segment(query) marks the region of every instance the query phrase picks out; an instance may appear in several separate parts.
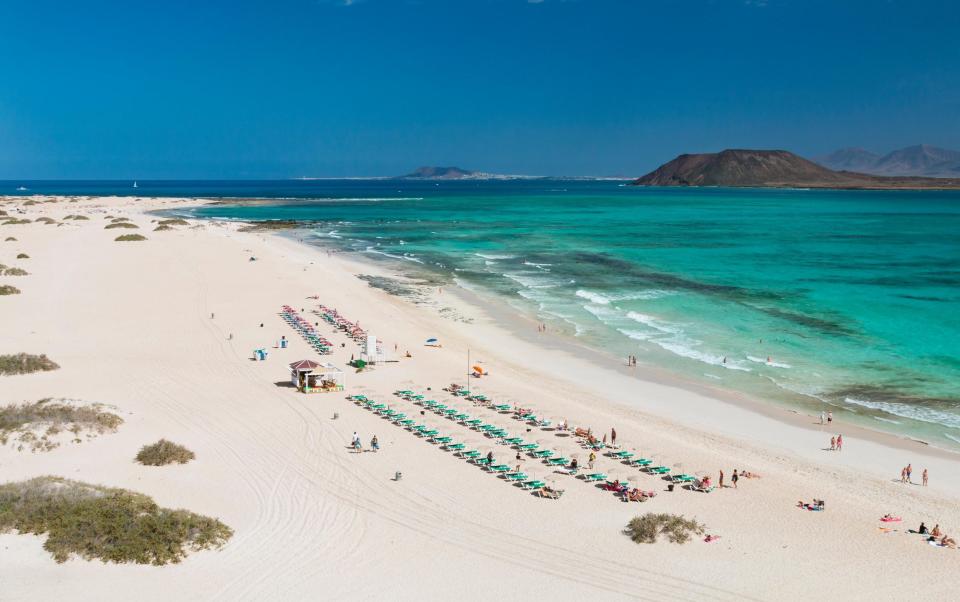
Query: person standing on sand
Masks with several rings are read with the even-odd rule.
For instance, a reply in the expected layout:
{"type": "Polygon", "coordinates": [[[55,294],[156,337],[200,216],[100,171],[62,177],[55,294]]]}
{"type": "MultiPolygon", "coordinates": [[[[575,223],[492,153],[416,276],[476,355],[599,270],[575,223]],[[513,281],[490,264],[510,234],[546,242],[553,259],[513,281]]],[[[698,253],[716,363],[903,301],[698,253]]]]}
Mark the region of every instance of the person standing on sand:
{"type": "Polygon", "coordinates": [[[842,451],[842,434],[838,434],[836,440],[836,447],[837,451],[842,451]]]}
{"type": "Polygon", "coordinates": [[[908,483],[912,484],[912,464],[908,463],[908,464],[906,468],[906,478],[908,483]]]}
{"type": "Polygon", "coordinates": [[[724,473],[722,469],[719,472],[719,476],[718,483],[720,489],[724,488],[724,473]]]}
{"type": "Polygon", "coordinates": [[[734,468],[734,471],[732,475],[731,480],[735,489],[737,488],[737,484],[739,479],[738,470],[734,468]]]}
{"type": "Polygon", "coordinates": [[[591,452],[588,459],[589,461],[588,465],[591,470],[594,468],[594,463],[596,459],[596,453],[591,451],[591,452]]]}
{"type": "Polygon", "coordinates": [[[836,437],[832,436],[830,442],[830,450],[835,452],[836,448],[836,437]]]}
{"type": "Polygon", "coordinates": [[[926,487],[928,484],[928,471],[925,467],[922,473],[922,486],[926,487]]]}
{"type": "Polygon", "coordinates": [[[827,416],[827,420],[828,424],[831,424],[833,419],[832,412],[833,411],[828,411],[827,416]]]}
{"type": "Polygon", "coordinates": [[[825,422],[825,413],[822,411],[821,410],[820,417],[820,425],[823,425],[825,422]]]}
{"type": "Polygon", "coordinates": [[[617,434],[615,428],[611,428],[611,445],[615,445],[616,443],[617,434]]]}
{"type": "Polygon", "coordinates": [[[906,480],[906,467],[903,467],[901,471],[901,477],[900,482],[905,484],[906,480]]]}
{"type": "Polygon", "coordinates": [[[374,435],[371,441],[371,448],[373,452],[378,452],[379,448],[379,443],[378,439],[376,435],[374,435]]]}

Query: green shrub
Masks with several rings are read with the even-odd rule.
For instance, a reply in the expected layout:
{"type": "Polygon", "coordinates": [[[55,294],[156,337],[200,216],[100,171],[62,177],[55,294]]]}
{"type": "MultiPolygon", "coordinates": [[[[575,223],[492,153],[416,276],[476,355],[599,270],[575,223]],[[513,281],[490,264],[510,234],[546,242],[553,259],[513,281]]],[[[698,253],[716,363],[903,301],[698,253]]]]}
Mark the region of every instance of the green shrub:
{"type": "Polygon", "coordinates": [[[0,355],[0,375],[9,375],[24,374],[42,371],[51,371],[59,368],[59,365],[52,361],[44,353],[38,356],[24,353],[12,355],[0,355]]]}
{"type": "Polygon", "coordinates": [[[162,439],[153,444],[142,447],[136,457],[136,461],[144,465],[153,466],[161,466],[174,463],[184,464],[196,458],[195,454],[185,447],[163,439],[162,439]]]}
{"type": "Polygon", "coordinates": [[[131,222],[130,218],[122,217],[113,217],[115,218],[111,218],[111,221],[115,223],[124,222],[131,222]]]}
{"type": "Polygon", "coordinates": [[[27,271],[21,268],[13,267],[8,267],[0,265],[0,275],[5,276],[24,276],[29,275],[27,271]]]}
{"type": "Polygon", "coordinates": [[[189,552],[222,547],[233,534],[232,530],[218,520],[186,511],[161,508],[148,496],[132,491],[89,484],[52,476],[46,476],[24,481],[0,485],[0,532],[16,531],[36,535],[48,534],[44,547],[59,564],[75,555],[87,560],[99,559],[105,562],[161,565],[180,562],[189,552]]]}
{"type": "Polygon", "coordinates": [[[147,240],[147,238],[139,234],[128,234],[126,235],[122,235],[115,238],[115,241],[119,241],[123,242],[130,241],[140,241],[147,240]]]}
{"type": "Polygon", "coordinates": [[[59,446],[56,436],[62,433],[69,433],[75,438],[84,432],[91,436],[115,431],[123,421],[119,416],[105,410],[103,404],[73,405],[48,399],[32,403],[13,404],[0,408],[0,444],[5,445],[11,437],[20,442],[20,450],[25,442],[32,451],[48,451],[59,446]]]}
{"type": "Polygon", "coordinates": [[[64,220],[89,220],[88,216],[76,214],[72,214],[65,217],[64,220]]]}
{"type": "Polygon", "coordinates": [[[135,224],[127,222],[115,222],[105,226],[105,229],[114,229],[118,228],[135,229],[140,228],[135,224]]]}
{"type": "Polygon", "coordinates": [[[20,225],[32,223],[30,219],[22,218],[24,219],[11,218],[3,222],[2,225],[20,225]]]}
{"type": "Polygon", "coordinates": [[[153,231],[157,232],[158,231],[171,231],[175,229],[168,225],[160,225],[156,227],[153,231]]]}
{"type": "Polygon", "coordinates": [[[13,286],[9,285],[0,285],[0,296],[12,295],[22,293],[19,289],[13,286]]]}
{"type": "Polygon", "coordinates": [[[12,241],[17,241],[17,239],[16,238],[12,236],[9,236],[5,238],[5,241],[9,242],[12,241]]]}
{"type": "Polygon", "coordinates": [[[633,518],[626,527],[625,532],[635,543],[655,543],[660,535],[666,535],[671,542],[682,544],[688,542],[693,534],[698,535],[703,535],[705,531],[705,526],[692,519],[687,519],[680,515],[649,513],[633,518]]]}
{"type": "Polygon", "coordinates": [[[32,199],[30,200],[28,200],[22,204],[25,206],[30,206],[38,204],[40,202],[32,199]]]}
{"type": "Polygon", "coordinates": [[[35,221],[37,223],[43,223],[48,225],[58,223],[53,219],[49,217],[44,216],[44,217],[37,218],[35,221]]]}
{"type": "Polygon", "coordinates": [[[28,259],[31,257],[25,253],[20,253],[15,257],[18,259],[28,259]]]}
{"type": "Polygon", "coordinates": [[[172,218],[170,219],[166,219],[159,222],[159,226],[188,226],[189,222],[181,218],[172,218]]]}

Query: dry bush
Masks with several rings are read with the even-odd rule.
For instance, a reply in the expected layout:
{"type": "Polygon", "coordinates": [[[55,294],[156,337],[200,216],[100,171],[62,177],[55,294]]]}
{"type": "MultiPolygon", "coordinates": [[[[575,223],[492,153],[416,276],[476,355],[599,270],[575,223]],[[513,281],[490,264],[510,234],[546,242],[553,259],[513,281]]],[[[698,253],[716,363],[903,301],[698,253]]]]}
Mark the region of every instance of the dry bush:
{"type": "Polygon", "coordinates": [[[54,219],[49,217],[43,216],[45,217],[40,217],[35,220],[36,223],[43,223],[48,225],[57,223],[58,222],[54,219]]]}
{"type": "Polygon", "coordinates": [[[118,228],[133,229],[138,229],[139,227],[135,224],[129,222],[123,221],[125,222],[115,222],[107,225],[104,229],[114,229],[118,228]]]}
{"type": "Polygon", "coordinates": [[[42,371],[50,371],[58,369],[60,366],[48,358],[45,354],[35,355],[22,353],[13,355],[0,355],[0,375],[11,375],[24,374],[42,371]]]}
{"type": "Polygon", "coordinates": [[[76,441],[83,432],[88,438],[115,431],[123,421],[119,416],[106,410],[102,404],[72,405],[61,400],[44,399],[33,403],[13,404],[0,408],[0,444],[5,445],[12,439],[18,444],[18,449],[22,450],[25,445],[32,451],[48,451],[59,446],[58,435],[69,434],[76,441]]]}
{"type": "Polygon", "coordinates": [[[30,274],[27,271],[17,267],[8,267],[0,264],[0,276],[25,276],[30,274]]]}
{"type": "Polygon", "coordinates": [[[172,218],[170,219],[166,219],[159,222],[159,226],[188,226],[189,222],[181,218],[172,218]]]}
{"type": "Polygon", "coordinates": [[[11,218],[3,222],[2,225],[22,225],[32,223],[30,219],[22,218],[23,219],[11,218]]]}
{"type": "Polygon", "coordinates": [[[655,543],[660,535],[666,535],[671,542],[682,544],[688,542],[692,535],[703,535],[705,531],[705,526],[692,519],[686,519],[682,515],[649,513],[633,518],[626,527],[625,532],[635,543],[655,543]]]}
{"type": "Polygon", "coordinates": [[[0,533],[13,531],[48,536],[43,546],[59,564],[75,555],[87,560],[98,559],[105,562],[161,565],[180,562],[189,552],[222,547],[234,532],[218,520],[187,511],[161,508],[148,496],[132,491],[89,484],[52,476],[44,476],[25,481],[0,485],[0,533]]]}
{"type": "Polygon", "coordinates": [[[31,257],[25,253],[20,253],[15,257],[18,259],[28,259],[31,257]]]}
{"type": "Polygon", "coordinates": [[[160,225],[156,227],[153,231],[157,232],[160,231],[171,231],[175,229],[170,226],[166,225],[160,225]]]}
{"type": "Polygon", "coordinates": [[[18,240],[16,238],[12,236],[9,236],[5,238],[6,243],[7,242],[16,241],[18,240]]]}
{"type": "Polygon", "coordinates": [[[195,454],[184,446],[162,439],[153,444],[142,447],[136,457],[136,461],[144,465],[153,466],[162,466],[174,463],[184,464],[196,458],[195,454]]]}
{"type": "Polygon", "coordinates": [[[12,295],[22,293],[19,289],[11,285],[0,285],[0,296],[12,295]]]}
{"type": "Polygon", "coordinates": [[[143,241],[148,239],[146,237],[139,234],[125,234],[127,235],[122,235],[115,238],[115,241],[125,242],[128,241],[143,241]]]}
{"type": "Polygon", "coordinates": [[[64,220],[89,220],[89,217],[82,215],[76,214],[72,214],[65,217],[64,220]]]}

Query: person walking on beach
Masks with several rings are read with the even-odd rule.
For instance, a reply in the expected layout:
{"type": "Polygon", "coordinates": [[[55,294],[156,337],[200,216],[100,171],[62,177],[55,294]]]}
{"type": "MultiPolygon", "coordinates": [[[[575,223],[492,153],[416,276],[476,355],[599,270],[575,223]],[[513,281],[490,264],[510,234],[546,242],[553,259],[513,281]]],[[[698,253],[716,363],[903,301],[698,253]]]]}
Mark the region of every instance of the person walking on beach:
{"type": "Polygon", "coordinates": [[[908,483],[912,484],[912,464],[908,464],[906,468],[906,478],[908,483]]]}
{"type": "Polygon", "coordinates": [[[838,434],[837,436],[836,443],[837,451],[842,451],[843,442],[842,438],[842,434],[838,434]]]}
{"type": "Polygon", "coordinates": [[[833,419],[832,412],[833,411],[828,411],[827,414],[827,423],[830,424],[831,424],[833,419]]]}
{"type": "Polygon", "coordinates": [[[370,445],[373,452],[378,452],[379,448],[379,443],[378,439],[376,435],[375,434],[371,440],[371,441],[370,445]]]}
{"type": "Polygon", "coordinates": [[[596,459],[596,455],[595,452],[591,451],[591,452],[588,459],[589,460],[588,465],[591,470],[594,468],[594,464],[596,459]]]}
{"type": "Polygon", "coordinates": [[[928,484],[928,471],[925,467],[922,473],[922,486],[926,487],[928,484]]]}
{"type": "Polygon", "coordinates": [[[718,480],[719,488],[724,488],[724,473],[722,469],[719,472],[719,478],[718,480]]]}
{"type": "Polygon", "coordinates": [[[820,425],[823,425],[825,422],[825,413],[822,411],[821,410],[820,417],[820,425]]]}
{"type": "Polygon", "coordinates": [[[830,450],[835,452],[836,448],[836,437],[832,436],[830,442],[830,450]]]}
{"type": "Polygon", "coordinates": [[[906,467],[903,467],[901,471],[901,478],[900,482],[903,483],[907,482],[906,481],[906,467]]]}
{"type": "Polygon", "coordinates": [[[356,447],[356,443],[360,440],[360,438],[359,434],[355,431],[352,436],[351,445],[356,447]]]}
{"type": "Polygon", "coordinates": [[[732,475],[731,480],[735,489],[737,488],[737,484],[739,479],[738,470],[734,468],[734,471],[732,475]]]}
{"type": "Polygon", "coordinates": [[[616,445],[616,441],[617,435],[615,428],[611,428],[611,445],[616,445]]]}

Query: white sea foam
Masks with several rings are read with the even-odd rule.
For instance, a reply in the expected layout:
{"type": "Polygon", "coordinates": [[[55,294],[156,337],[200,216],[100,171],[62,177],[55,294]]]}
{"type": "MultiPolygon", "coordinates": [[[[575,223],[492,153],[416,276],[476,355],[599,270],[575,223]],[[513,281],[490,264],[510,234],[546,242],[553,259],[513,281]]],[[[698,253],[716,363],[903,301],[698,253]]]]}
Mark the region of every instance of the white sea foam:
{"type": "Polygon", "coordinates": [[[944,436],[958,443],[960,443],[960,438],[959,438],[948,433],[943,433],[944,436]]]}
{"type": "Polygon", "coordinates": [[[896,424],[901,424],[901,422],[899,421],[894,420],[881,417],[877,416],[872,417],[876,420],[889,423],[896,424]]]}
{"type": "Polygon", "coordinates": [[[732,370],[749,372],[751,369],[731,361],[724,362],[724,356],[709,353],[696,348],[701,343],[698,341],[693,341],[679,337],[672,337],[661,339],[653,338],[651,341],[662,348],[679,356],[732,370]]]}
{"type": "Polygon", "coordinates": [[[368,246],[365,250],[366,253],[376,254],[392,258],[410,261],[422,264],[425,262],[412,256],[408,255],[398,255],[392,254],[378,250],[373,247],[368,246]]]}
{"type": "Polygon", "coordinates": [[[617,330],[621,333],[630,338],[636,340],[644,341],[645,340],[649,340],[653,335],[652,333],[633,330],[618,328],[617,330]]]}
{"type": "Polygon", "coordinates": [[[850,404],[881,411],[904,418],[935,424],[952,428],[960,429],[960,414],[956,414],[918,405],[911,405],[894,402],[877,402],[847,397],[844,401],[850,404]]]}
{"type": "Polygon", "coordinates": [[[606,305],[610,304],[611,300],[603,294],[585,290],[577,290],[575,294],[577,296],[588,300],[595,304],[606,305]]]}
{"type": "Polygon", "coordinates": [[[582,298],[587,299],[594,303],[606,305],[614,302],[636,300],[652,300],[671,295],[675,293],[668,291],[653,289],[628,293],[621,293],[617,294],[596,292],[584,289],[576,290],[576,295],[582,298]]]}
{"type": "Polygon", "coordinates": [[[663,333],[672,334],[680,334],[684,331],[681,328],[660,320],[652,316],[638,312],[631,311],[627,313],[627,317],[636,322],[663,333]]]}
{"type": "Polygon", "coordinates": [[[479,253],[474,253],[474,255],[484,259],[493,260],[503,260],[516,258],[516,255],[503,254],[481,253],[477,252],[479,253]]]}
{"type": "Polygon", "coordinates": [[[539,276],[540,275],[509,273],[502,273],[503,276],[527,288],[539,289],[546,288],[554,288],[562,285],[562,283],[539,276]]]}
{"type": "Polygon", "coordinates": [[[773,367],[789,369],[793,366],[789,364],[774,361],[747,355],[747,359],[753,362],[767,365],[773,367]]]}

